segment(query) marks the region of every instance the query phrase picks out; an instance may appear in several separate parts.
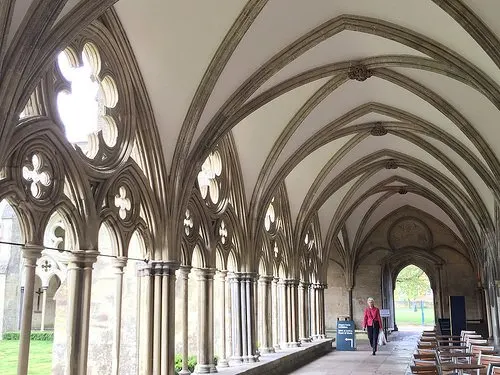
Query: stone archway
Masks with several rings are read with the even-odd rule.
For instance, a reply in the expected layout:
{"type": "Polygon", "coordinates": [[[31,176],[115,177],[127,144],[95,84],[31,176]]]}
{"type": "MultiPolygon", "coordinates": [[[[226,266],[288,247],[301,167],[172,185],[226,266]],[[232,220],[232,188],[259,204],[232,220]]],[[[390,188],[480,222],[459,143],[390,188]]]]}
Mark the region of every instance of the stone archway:
{"type": "Polygon", "coordinates": [[[423,270],[429,279],[434,298],[434,317],[435,321],[444,316],[444,310],[443,289],[441,283],[441,270],[446,261],[440,257],[423,249],[415,248],[407,248],[407,249],[393,253],[382,260],[382,290],[383,306],[390,310],[389,327],[398,331],[395,314],[395,309],[394,292],[396,284],[396,279],[400,272],[407,266],[412,264],[423,270]]]}

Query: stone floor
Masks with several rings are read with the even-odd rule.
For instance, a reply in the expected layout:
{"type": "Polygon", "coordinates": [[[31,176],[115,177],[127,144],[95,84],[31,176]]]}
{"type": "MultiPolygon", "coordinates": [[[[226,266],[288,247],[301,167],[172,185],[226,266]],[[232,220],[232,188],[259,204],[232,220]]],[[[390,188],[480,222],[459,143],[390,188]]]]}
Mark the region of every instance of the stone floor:
{"type": "Polygon", "coordinates": [[[334,351],[290,373],[294,375],[366,375],[371,374],[396,375],[403,375],[409,372],[409,363],[416,346],[416,342],[422,331],[401,331],[390,334],[388,344],[381,347],[375,356],[372,356],[371,349],[367,340],[358,340],[357,345],[357,351],[334,351]]]}

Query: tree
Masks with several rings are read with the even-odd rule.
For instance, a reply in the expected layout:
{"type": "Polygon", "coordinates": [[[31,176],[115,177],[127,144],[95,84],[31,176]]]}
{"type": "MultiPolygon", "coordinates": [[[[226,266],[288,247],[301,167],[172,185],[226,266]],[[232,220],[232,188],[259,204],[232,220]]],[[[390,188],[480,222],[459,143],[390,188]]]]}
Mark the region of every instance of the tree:
{"type": "Polygon", "coordinates": [[[410,303],[416,300],[416,298],[426,294],[430,292],[430,284],[427,276],[422,269],[413,265],[409,265],[400,272],[396,280],[395,297],[400,300],[405,299],[410,303]]]}

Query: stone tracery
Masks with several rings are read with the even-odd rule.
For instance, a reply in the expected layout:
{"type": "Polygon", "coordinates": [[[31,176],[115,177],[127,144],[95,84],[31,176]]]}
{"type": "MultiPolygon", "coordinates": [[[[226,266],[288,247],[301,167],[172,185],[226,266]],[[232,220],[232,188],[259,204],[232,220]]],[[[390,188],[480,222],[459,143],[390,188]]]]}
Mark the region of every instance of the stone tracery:
{"type": "MultiPolygon", "coordinates": [[[[328,270],[341,263],[344,271],[367,266],[368,254],[376,254],[380,249],[360,249],[391,201],[397,207],[401,198],[432,205],[457,237],[457,244],[465,243],[471,250],[471,263],[481,259],[485,248],[477,242],[485,232],[495,233],[495,223],[489,215],[489,188],[494,201],[499,195],[494,176],[498,175],[495,153],[467,120],[425,85],[400,73],[408,67],[423,67],[443,74],[442,60],[447,62],[447,75],[474,88],[495,105],[496,88],[487,75],[461,56],[448,52],[428,38],[375,19],[343,15],[325,25],[322,38],[341,24],[378,35],[386,31],[392,40],[400,41],[411,34],[432,58],[417,56],[375,57],[316,69],[337,69],[343,73],[327,84],[342,91],[340,79],[363,81],[366,89],[383,78],[416,93],[444,114],[473,141],[470,146],[457,132],[445,137],[438,124],[373,103],[337,119],[330,127],[293,151],[283,146],[303,120],[327,91],[316,91],[272,147],[254,186],[241,135],[235,130],[228,134],[232,121],[243,119],[247,104],[252,111],[297,84],[299,77],[285,89],[271,85],[244,104],[246,97],[266,80],[305,51],[307,46],[291,45],[259,69],[258,80],[227,96],[228,102],[209,123],[213,131],[201,132],[205,138],[194,146],[189,144],[195,133],[197,113],[202,116],[203,109],[196,99],[212,92],[201,85],[183,126],[182,143],[171,165],[158,167],[169,147],[162,148],[145,88],[154,92],[150,82],[143,83],[118,22],[118,16],[111,11],[76,38],[60,58],[68,58],[72,67],[81,66],[92,89],[91,99],[100,119],[88,142],[80,145],[88,158],[78,158],[79,152],[66,148],[64,140],[52,143],[43,137],[40,143],[55,153],[49,155],[34,147],[31,160],[3,164],[22,166],[23,183],[36,202],[29,202],[37,208],[19,206],[20,216],[27,233],[26,243],[41,246],[41,230],[33,222],[46,222],[54,206],[69,220],[49,235],[53,248],[77,250],[65,260],[71,263],[73,275],[83,275],[86,265],[94,263],[99,244],[96,223],[106,223],[113,241],[111,256],[117,257],[113,267],[117,292],[107,297],[116,299],[116,315],[120,320],[123,283],[135,284],[140,290],[138,316],[131,315],[151,336],[140,337],[139,363],[126,365],[148,374],[164,365],[164,358],[173,356],[162,349],[172,345],[173,272],[181,266],[183,306],[187,306],[189,269],[194,266],[199,290],[210,309],[199,313],[197,328],[206,329],[214,308],[211,296],[215,271],[220,282],[218,296],[244,292],[250,301],[243,304],[231,297],[217,301],[222,312],[227,311],[238,338],[248,341],[246,348],[225,344],[227,323],[217,322],[217,334],[207,334],[198,344],[199,372],[213,371],[213,339],[226,359],[229,351],[239,362],[256,360],[256,337],[262,340],[262,353],[324,336],[325,318],[323,310],[328,270]],[[340,136],[346,128],[354,137],[340,149],[324,153],[334,155],[312,181],[304,201],[297,203],[298,188],[316,166],[309,163],[298,179],[288,173],[314,152],[319,143],[340,136]],[[122,278],[130,269],[130,260],[125,261],[133,232],[143,232],[147,250],[140,255],[154,262],[142,262],[138,277],[122,278]],[[411,140],[413,145],[445,165],[429,173],[429,161],[415,162],[422,153],[405,158],[390,150],[395,141],[411,140]],[[393,121],[348,125],[347,119],[358,115],[399,117],[393,121]],[[344,173],[330,174],[345,155],[364,155],[347,166],[344,173]],[[377,149],[387,148],[382,153],[363,154],[369,148],[362,138],[369,133],[374,136],[377,149]],[[259,309],[264,329],[256,334],[250,312],[259,309]],[[463,165],[471,165],[480,178],[471,179],[463,165]],[[269,311],[283,319],[271,322],[262,318],[269,311]],[[371,184],[383,173],[396,177],[371,184]],[[256,283],[264,298],[253,300],[256,283]],[[73,241],[62,240],[66,231],[75,233],[73,241]],[[250,329],[245,330],[238,318],[250,322],[250,329]],[[354,232],[343,223],[359,225],[354,232]],[[147,295],[162,303],[152,305],[147,295]],[[455,151],[464,161],[456,162],[455,151]],[[362,206],[373,198],[371,207],[362,206]],[[477,186],[480,179],[487,187],[477,186]],[[357,209],[365,209],[365,218],[357,209]]],[[[54,110],[57,93],[78,91],[71,79],[59,80],[53,89],[50,74],[35,91],[23,94],[31,102],[18,104],[19,122],[28,129],[38,126],[57,140],[61,125],[54,110]]],[[[17,195],[15,173],[2,165],[1,194],[16,202],[26,201],[17,195]]],[[[28,246],[22,251],[45,272],[50,262],[39,249],[28,246]]],[[[113,373],[117,373],[124,356],[119,353],[120,329],[114,326],[113,373]]],[[[417,234],[407,241],[398,236],[390,241],[398,250],[409,242],[419,242],[427,249],[432,241],[417,234]]],[[[85,338],[85,327],[74,323],[75,315],[69,316],[73,331],[85,338]]],[[[231,54],[217,55],[209,69],[225,68],[218,59],[231,54]]],[[[18,131],[14,139],[22,146],[25,133],[18,131]]],[[[79,361],[75,352],[68,354],[70,361],[79,361]]],[[[251,21],[260,9],[246,13],[251,21]]],[[[85,342],[74,345],[85,353],[85,342]]],[[[268,121],[278,124],[278,113],[268,121]]],[[[92,280],[85,275],[84,282],[87,287],[92,280]]],[[[215,86],[215,75],[206,74],[215,86]]],[[[348,299],[353,300],[351,284],[348,299]]],[[[28,137],[26,143],[37,143],[28,137]]]]}

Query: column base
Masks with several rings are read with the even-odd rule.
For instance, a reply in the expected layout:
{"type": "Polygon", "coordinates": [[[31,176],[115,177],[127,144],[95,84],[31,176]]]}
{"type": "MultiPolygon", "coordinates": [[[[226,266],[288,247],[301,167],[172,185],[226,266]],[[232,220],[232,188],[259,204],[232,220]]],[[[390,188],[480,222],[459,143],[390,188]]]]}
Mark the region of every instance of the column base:
{"type": "Polygon", "coordinates": [[[217,367],[223,367],[221,368],[228,367],[229,367],[229,363],[227,359],[223,358],[225,359],[220,359],[217,364],[217,367]]]}
{"type": "Polygon", "coordinates": [[[178,375],[189,375],[192,373],[188,370],[180,370],[182,371],[178,372],[178,375]]]}
{"type": "Polygon", "coordinates": [[[199,374],[216,373],[218,372],[216,367],[212,364],[207,364],[209,365],[196,365],[195,368],[194,374],[199,374]]]}
{"type": "Polygon", "coordinates": [[[229,366],[237,366],[242,364],[243,362],[243,357],[231,357],[229,360],[229,366]]]}
{"type": "Polygon", "coordinates": [[[264,354],[275,353],[275,348],[273,347],[266,347],[262,348],[259,348],[259,350],[260,354],[264,354]]]}
{"type": "Polygon", "coordinates": [[[250,356],[242,357],[244,358],[244,362],[246,363],[250,363],[259,362],[259,357],[257,355],[254,355],[250,356]]]}
{"type": "Polygon", "coordinates": [[[312,340],[312,338],[300,338],[299,341],[302,342],[311,342],[312,340]]]}
{"type": "Polygon", "coordinates": [[[301,343],[299,342],[288,342],[287,345],[287,347],[292,348],[296,348],[301,346],[301,343]]]}

